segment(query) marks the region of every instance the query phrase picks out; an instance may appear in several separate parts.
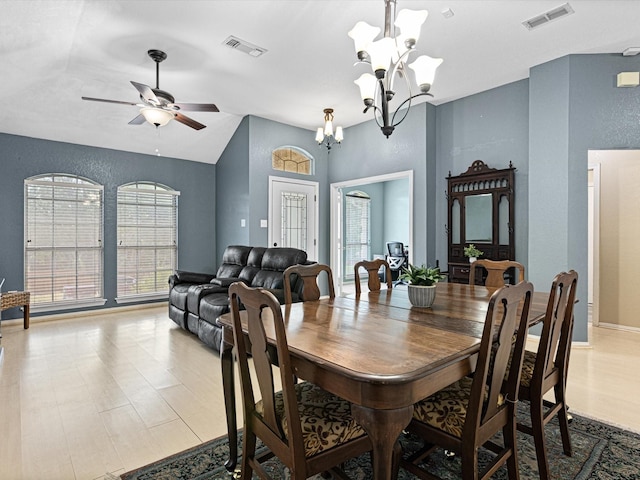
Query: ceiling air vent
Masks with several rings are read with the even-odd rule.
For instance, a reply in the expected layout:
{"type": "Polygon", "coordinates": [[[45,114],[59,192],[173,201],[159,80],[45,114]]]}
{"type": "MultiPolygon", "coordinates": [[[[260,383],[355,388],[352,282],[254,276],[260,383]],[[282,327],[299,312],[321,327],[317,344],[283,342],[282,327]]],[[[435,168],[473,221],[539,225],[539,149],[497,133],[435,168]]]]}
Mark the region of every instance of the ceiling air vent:
{"type": "Polygon", "coordinates": [[[570,14],[574,13],[574,11],[568,2],[559,7],[527,20],[522,23],[527,29],[531,30],[558,19],[570,14]]]}
{"type": "Polygon", "coordinates": [[[258,57],[267,52],[267,49],[262,48],[245,41],[233,36],[230,36],[224,40],[223,44],[231,48],[248,54],[253,57],[258,57]]]}

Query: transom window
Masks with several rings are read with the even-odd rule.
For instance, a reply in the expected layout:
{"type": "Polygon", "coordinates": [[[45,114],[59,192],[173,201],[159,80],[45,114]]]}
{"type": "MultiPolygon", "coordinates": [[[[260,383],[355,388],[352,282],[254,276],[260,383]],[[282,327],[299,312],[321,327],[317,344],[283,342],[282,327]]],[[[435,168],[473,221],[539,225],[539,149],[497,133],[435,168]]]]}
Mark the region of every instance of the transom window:
{"type": "Polygon", "coordinates": [[[103,187],[95,182],[78,176],[65,174],[46,174],[25,179],[25,289],[30,292],[33,309],[54,309],[58,307],[96,305],[104,304],[103,293],[103,187]]]}
{"type": "Polygon", "coordinates": [[[140,300],[141,297],[150,298],[166,297],[168,292],[167,280],[176,268],[177,262],[177,200],[180,193],[166,186],[151,182],[135,182],[118,187],[117,212],[117,302],[140,300]]]}
{"type": "Polygon", "coordinates": [[[291,146],[281,146],[272,151],[272,168],[275,170],[308,175],[312,175],[314,167],[313,158],[309,153],[299,147],[291,146]]]}

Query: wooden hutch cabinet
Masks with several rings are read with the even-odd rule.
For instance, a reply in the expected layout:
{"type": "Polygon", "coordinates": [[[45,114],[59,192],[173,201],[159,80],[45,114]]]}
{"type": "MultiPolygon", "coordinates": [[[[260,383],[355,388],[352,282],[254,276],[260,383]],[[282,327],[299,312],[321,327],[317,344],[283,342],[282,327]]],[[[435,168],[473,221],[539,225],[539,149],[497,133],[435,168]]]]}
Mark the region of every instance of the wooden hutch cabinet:
{"type": "Polygon", "coordinates": [[[501,169],[490,168],[482,160],[475,160],[467,171],[457,176],[453,176],[449,172],[447,193],[448,215],[447,233],[448,237],[448,260],[449,282],[468,283],[469,277],[469,259],[464,256],[464,247],[473,243],[483,254],[481,258],[493,260],[515,260],[514,207],[515,169],[510,161],[509,168],[501,169]]]}

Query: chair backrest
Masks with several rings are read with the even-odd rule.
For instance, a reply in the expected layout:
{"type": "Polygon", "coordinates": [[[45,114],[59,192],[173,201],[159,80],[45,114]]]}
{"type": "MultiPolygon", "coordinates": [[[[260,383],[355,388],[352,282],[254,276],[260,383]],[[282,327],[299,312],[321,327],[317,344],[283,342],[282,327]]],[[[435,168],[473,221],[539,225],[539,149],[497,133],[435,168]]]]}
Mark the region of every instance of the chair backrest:
{"type": "Polygon", "coordinates": [[[531,380],[531,389],[541,389],[545,378],[549,377],[556,368],[563,373],[562,378],[566,379],[569,360],[574,317],[573,312],[575,302],[578,276],[577,272],[571,270],[569,273],[563,272],[555,276],[552,284],[541,336],[536,357],[536,362],[531,380]]]}
{"type": "Polygon", "coordinates": [[[233,324],[233,331],[240,375],[245,423],[259,437],[280,443],[280,448],[276,449],[270,444],[271,451],[290,451],[292,457],[304,454],[303,439],[294,386],[294,378],[281,309],[277,298],[267,290],[250,288],[239,281],[230,286],[229,293],[233,324]],[[284,414],[288,420],[287,424],[289,440],[285,435],[276,412],[276,386],[274,382],[274,365],[279,367],[284,403],[284,414]],[[277,356],[273,354],[273,348],[268,346],[267,332],[275,332],[277,356]],[[262,401],[262,413],[257,412],[254,385],[257,385],[262,401]],[[244,334],[240,313],[240,302],[246,311],[246,335],[244,334]],[[249,366],[248,351],[254,363],[255,375],[252,382],[252,371],[249,366]]]}
{"type": "Polygon", "coordinates": [[[318,285],[318,277],[323,270],[327,273],[327,279],[330,298],[335,298],[335,294],[332,271],[328,265],[316,263],[308,265],[294,265],[287,268],[284,272],[284,292],[285,304],[292,304],[291,279],[291,275],[295,274],[303,283],[302,289],[300,295],[301,301],[311,301],[318,300],[321,295],[320,289],[318,285]]]}
{"type": "Polygon", "coordinates": [[[476,282],[475,277],[477,267],[482,267],[486,269],[487,273],[487,277],[485,281],[485,286],[498,288],[505,285],[504,276],[505,272],[510,268],[514,268],[518,269],[518,282],[521,282],[525,280],[525,266],[518,262],[509,260],[497,261],[484,259],[474,261],[470,266],[469,279],[469,285],[475,285],[476,282]]]}
{"type": "Polygon", "coordinates": [[[354,269],[356,294],[361,294],[360,274],[359,272],[362,267],[368,272],[368,287],[370,291],[379,291],[381,288],[381,284],[379,276],[379,269],[384,266],[385,270],[385,277],[388,290],[392,288],[392,281],[389,263],[382,259],[375,259],[373,260],[363,260],[355,264],[354,269]]]}
{"type": "Polygon", "coordinates": [[[513,408],[517,399],[524,353],[533,286],[530,282],[521,282],[516,285],[507,285],[494,292],[489,303],[469,401],[468,410],[463,432],[463,438],[475,439],[485,424],[489,429],[502,426],[507,419],[507,409],[513,408]],[[491,421],[498,414],[504,415],[501,422],[491,421]],[[504,381],[508,369],[508,379],[504,381]]]}

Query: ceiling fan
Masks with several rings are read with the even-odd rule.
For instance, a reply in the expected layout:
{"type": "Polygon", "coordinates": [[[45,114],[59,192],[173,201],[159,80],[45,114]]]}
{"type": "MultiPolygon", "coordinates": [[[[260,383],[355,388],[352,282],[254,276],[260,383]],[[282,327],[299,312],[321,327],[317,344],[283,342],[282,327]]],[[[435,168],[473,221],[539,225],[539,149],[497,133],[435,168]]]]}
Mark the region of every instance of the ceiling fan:
{"type": "Polygon", "coordinates": [[[152,49],[147,52],[150,58],[156,62],[156,87],[152,88],[144,84],[131,81],[132,85],[138,90],[142,103],[137,103],[89,97],[82,96],[83,100],[130,105],[141,107],[140,114],[130,121],[130,125],[140,125],[146,121],[157,127],[166,125],[172,118],[196,130],[204,129],[206,126],[183,114],[179,111],[220,112],[215,104],[193,103],[176,103],[174,98],[170,93],[159,88],[159,64],[168,57],[165,52],[156,49],[152,49]]]}

